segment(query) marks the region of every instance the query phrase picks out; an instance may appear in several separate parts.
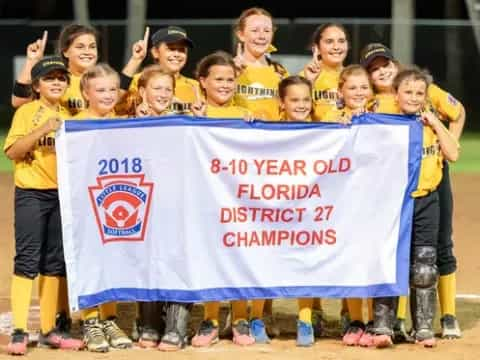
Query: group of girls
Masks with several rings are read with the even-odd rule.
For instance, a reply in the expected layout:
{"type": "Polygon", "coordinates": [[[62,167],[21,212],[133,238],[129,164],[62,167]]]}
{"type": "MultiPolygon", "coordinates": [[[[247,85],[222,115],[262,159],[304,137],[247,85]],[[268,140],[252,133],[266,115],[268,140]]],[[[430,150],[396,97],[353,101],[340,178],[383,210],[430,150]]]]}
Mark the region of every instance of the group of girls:
{"type": "MultiPolygon", "coordinates": [[[[343,66],[349,47],[347,32],[341,24],[320,25],[311,38],[312,59],[300,74],[291,76],[283,66],[272,60],[274,24],[269,12],[261,8],[249,8],[240,15],[235,29],[238,45],[235,57],[221,50],[206,56],[197,65],[194,79],[185,77],[181,72],[194,45],[184,29],[172,26],[158,30],[150,37],[148,27],[143,38],[132,46],[132,56],[120,74],[104,63],[98,63],[98,34],[93,28],[77,25],[67,26],[59,36],[58,56],[44,57],[48,34],[28,46],[26,63],[14,86],[11,105],[18,107],[4,146],[5,154],[15,162],[15,230],[16,252],[11,291],[14,331],[7,349],[10,354],[25,355],[28,341],[27,318],[34,277],[40,274],[40,344],[51,348],[80,349],[86,346],[90,351],[105,352],[111,348],[130,348],[133,342],[117,325],[116,303],[108,303],[82,311],[84,341],[71,338],[69,331],[69,317],[56,176],[54,133],[64,119],[102,119],[182,114],[215,118],[241,118],[245,120],[338,122],[349,125],[353,116],[366,112],[418,114],[424,123],[426,147],[438,142],[438,151],[423,158],[419,187],[412,195],[415,199],[414,233],[412,237],[411,297],[413,323],[412,333],[405,330],[406,299],[384,298],[368,300],[368,320],[363,320],[362,299],[345,299],[341,314],[349,314],[350,320],[346,323],[343,340],[346,345],[387,347],[398,337],[418,342],[428,347],[435,345],[432,326],[438,275],[438,282],[443,338],[461,337],[455,314],[455,275],[456,265],[451,242],[451,192],[446,161],[458,158],[458,142],[465,119],[464,107],[453,97],[433,84],[426,73],[416,68],[404,68],[394,58],[390,50],[381,44],[369,44],[362,52],[359,65],[343,66]],[[139,69],[149,51],[155,64],[139,69]],[[449,121],[450,133],[439,120],[449,121]]],[[[183,348],[188,342],[187,322],[192,303],[138,303],[138,344],[171,352],[183,348]]],[[[244,346],[269,342],[275,327],[267,328],[264,320],[272,315],[272,301],[252,300],[249,312],[246,300],[231,301],[231,324],[233,343],[244,346]]],[[[322,323],[321,302],[317,298],[298,299],[297,346],[312,346],[322,323]]],[[[190,344],[196,347],[210,346],[219,340],[219,302],[204,303],[204,318],[190,344]]]]}

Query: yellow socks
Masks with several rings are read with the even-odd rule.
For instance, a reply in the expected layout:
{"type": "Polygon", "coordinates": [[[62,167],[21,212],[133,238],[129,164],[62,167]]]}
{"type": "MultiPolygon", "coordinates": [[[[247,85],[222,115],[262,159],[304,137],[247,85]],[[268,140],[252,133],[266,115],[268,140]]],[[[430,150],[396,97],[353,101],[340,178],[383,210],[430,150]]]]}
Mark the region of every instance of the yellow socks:
{"type": "Polygon", "coordinates": [[[216,301],[214,302],[208,302],[204,304],[204,319],[207,320],[211,320],[214,325],[214,326],[218,327],[219,325],[218,319],[220,306],[220,302],[216,301]]]}
{"type": "Polygon", "coordinates": [[[374,315],[373,302],[373,298],[369,298],[367,299],[368,313],[368,322],[373,322],[374,320],[374,315]]]}
{"type": "Polygon", "coordinates": [[[234,325],[237,321],[242,320],[247,320],[248,318],[247,300],[237,300],[235,301],[231,301],[232,307],[232,322],[234,325]]]}
{"type": "Polygon", "coordinates": [[[265,299],[256,299],[252,301],[251,307],[252,306],[251,312],[251,316],[250,316],[252,319],[256,318],[261,319],[263,318],[263,314],[264,310],[265,299]]]}
{"type": "Polygon", "coordinates": [[[405,320],[406,319],[407,307],[407,296],[400,296],[398,300],[397,314],[397,318],[405,320]]]}
{"type": "Polygon", "coordinates": [[[299,300],[298,298],[299,316],[299,320],[306,323],[311,324],[312,322],[312,309],[314,301],[314,299],[312,298],[300,298],[299,300]]]}
{"type": "Polygon", "coordinates": [[[346,299],[346,300],[348,307],[348,313],[349,311],[351,321],[359,321],[363,323],[363,315],[362,311],[363,299],[359,298],[348,298],[350,299],[346,299]]]}
{"type": "Polygon", "coordinates": [[[83,321],[90,319],[97,318],[97,319],[99,318],[99,314],[98,307],[92,307],[94,308],[90,308],[81,310],[81,316],[83,321]]]}
{"type": "Polygon", "coordinates": [[[456,316],[456,274],[452,272],[452,274],[440,276],[438,286],[438,292],[441,314],[443,316],[447,314],[456,316]]]}
{"type": "Polygon", "coordinates": [[[108,302],[110,303],[106,303],[99,305],[100,317],[101,320],[106,320],[111,317],[116,317],[117,315],[117,306],[116,302],[108,302]]]}
{"type": "Polygon", "coordinates": [[[56,315],[58,299],[60,276],[54,276],[40,275],[39,280],[40,320],[41,333],[46,334],[52,330],[55,326],[56,315]]]}
{"type": "Polygon", "coordinates": [[[27,323],[30,304],[31,299],[31,295],[33,284],[33,280],[20,276],[14,275],[12,279],[11,288],[11,305],[13,317],[13,324],[15,329],[22,329],[27,332],[27,323]]]}

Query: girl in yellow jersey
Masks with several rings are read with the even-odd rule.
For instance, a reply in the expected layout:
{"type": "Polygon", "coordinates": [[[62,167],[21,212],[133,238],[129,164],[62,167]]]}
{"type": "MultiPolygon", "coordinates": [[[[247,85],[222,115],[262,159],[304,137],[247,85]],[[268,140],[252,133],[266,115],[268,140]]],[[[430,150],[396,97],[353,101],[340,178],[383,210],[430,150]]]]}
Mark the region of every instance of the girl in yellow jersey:
{"type": "Polygon", "coordinates": [[[4,150],[8,158],[15,162],[15,233],[16,255],[14,261],[14,274],[11,287],[11,300],[14,328],[11,340],[7,347],[7,352],[14,355],[22,355],[26,353],[28,338],[26,331],[29,306],[34,278],[41,273],[39,285],[41,334],[38,343],[46,347],[68,349],[79,349],[84,346],[82,341],[73,339],[55,327],[55,321],[60,281],[65,278],[66,272],[63,251],[60,212],[57,185],[55,143],[55,132],[61,124],[61,119],[68,118],[68,113],[60,104],[60,100],[68,85],[68,71],[59,57],[47,57],[38,61],[31,69],[32,88],[35,99],[23,105],[16,111],[4,145],[4,150]]]}
{"type": "MultiPolygon", "coordinates": [[[[200,99],[192,105],[192,111],[194,116],[204,116],[214,118],[242,118],[246,120],[250,119],[251,115],[248,109],[232,104],[236,82],[236,69],[232,57],[221,50],[205,57],[197,64],[196,73],[205,100],[200,99]]],[[[204,321],[202,321],[196,334],[192,340],[192,345],[196,347],[206,347],[218,342],[219,328],[218,322],[220,302],[217,301],[205,303],[204,321]]],[[[232,301],[232,307],[233,311],[232,318],[233,342],[238,345],[251,345],[256,341],[251,335],[248,321],[247,306],[247,301],[243,300],[232,301]]]]}
{"type": "MultiPolygon", "coordinates": [[[[151,37],[151,46],[150,53],[155,63],[159,65],[163,70],[175,76],[175,93],[169,110],[171,114],[188,114],[190,111],[190,106],[195,100],[195,95],[198,90],[198,82],[181,74],[182,70],[186,64],[189,50],[193,48],[194,44],[192,40],[188,37],[186,30],[180,27],[174,26],[158,29],[151,37]]],[[[121,78],[121,88],[128,91],[122,98],[119,108],[120,112],[129,107],[132,101],[137,97],[138,87],[138,81],[142,72],[136,74],[147,53],[148,39],[149,30],[147,29],[143,41],[139,41],[133,46],[131,59],[122,71],[121,78]]]]}
{"type": "MultiPolygon", "coordinates": [[[[270,52],[275,51],[272,42],[275,29],[272,15],[263,8],[253,7],[243,11],[237,20],[235,31],[238,42],[236,56],[234,60],[239,72],[235,97],[235,104],[248,108],[253,114],[253,118],[269,121],[278,121],[281,117],[279,110],[278,85],[281,80],[289,75],[287,70],[279,63],[271,60],[270,52]]],[[[252,315],[254,319],[252,329],[257,343],[268,343],[269,339],[265,330],[265,325],[263,321],[265,300],[254,300],[252,304],[252,315]]],[[[279,335],[279,330],[273,322],[272,301],[268,299],[267,304],[268,319],[270,324],[269,329],[271,335],[279,335]]]]}
{"type": "MultiPolygon", "coordinates": [[[[352,116],[360,114],[368,110],[368,105],[373,97],[373,91],[368,74],[362,66],[358,65],[349,65],[340,73],[338,89],[338,93],[341,106],[333,108],[324,115],[323,121],[330,122],[350,123],[352,116]]],[[[371,299],[368,299],[368,321],[366,327],[364,322],[362,308],[363,304],[363,300],[359,298],[348,298],[346,302],[351,321],[346,330],[342,340],[345,345],[352,346],[358,345],[363,346],[373,346],[373,303],[371,299]]]]}
{"type": "MultiPolygon", "coordinates": [[[[436,343],[433,328],[436,304],[436,291],[438,276],[438,269],[436,263],[440,214],[439,198],[437,190],[442,178],[442,162],[444,158],[449,161],[456,161],[459,154],[459,146],[457,140],[445,127],[439,119],[428,107],[428,88],[431,82],[431,78],[429,74],[414,67],[400,71],[393,81],[393,88],[395,92],[396,100],[401,113],[411,115],[418,115],[423,123],[423,145],[421,165],[417,188],[411,195],[415,199],[414,207],[410,264],[410,285],[412,328],[412,335],[416,342],[426,347],[433,347],[436,343]]],[[[375,319],[374,330],[376,334],[374,342],[377,347],[387,347],[392,345],[393,327],[395,319],[395,303],[397,298],[375,298],[375,319]]]]}
{"type": "MultiPolygon", "coordinates": [[[[440,276],[438,286],[441,315],[442,338],[458,338],[462,335],[456,316],[455,302],[456,292],[456,259],[453,253],[452,226],[453,200],[448,168],[448,162],[444,161],[442,181],[439,186],[440,208],[440,214],[441,218],[440,225],[437,264],[440,276]]],[[[362,50],[360,60],[369,73],[375,89],[376,97],[375,111],[385,113],[400,113],[392,85],[394,77],[402,66],[394,58],[390,50],[382,44],[373,43],[368,45],[362,50]]],[[[450,131],[458,141],[461,135],[465,120],[465,111],[463,105],[452,96],[434,84],[430,84],[427,90],[427,103],[426,107],[433,111],[442,121],[448,121],[450,131]]],[[[396,337],[400,340],[407,339],[405,328],[406,306],[406,297],[400,297],[398,311],[398,321],[396,327],[396,337]]]]}
{"type": "MultiPolygon", "coordinates": [[[[87,26],[73,24],[67,26],[61,31],[58,42],[58,53],[63,59],[70,73],[70,83],[65,93],[62,97],[61,102],[62,106],[68,110],[72,116],[85,108],[84,100],[80,90],[80,77],[88,68],[95,65],[98,59],[98,51],[97,47],[98,39],[98,35],[95,29],[87,26]]],[[[27,47],[27,60],[17,80],[16,84],[28,84],[31,81],[27,74],[29,70],[43,55],[47,40],[47,33],[44,31],[44,36],[27,47]]],[[[31,101],[31,97],[26,93],[16,92],[17,85],[15,85],[12,100],[12,105],[16,107],[27,102],[31,101]]]]}
{"type": "MultiPolygon", "coordinates": [[[[80,89],[83,97],[86,104],[86,108],[80,112],[73,118],[74,120],[91,119],[107,119],[116,117],[114,108],[118,101],[119,95],[119,77],[118,73],[106,64],[97,64],[84,72],[80,80],[80,89]]],[[[109,345],[115,348],[126,348],[131,347],[132,342],[118,326],[116,323],[116,302],[99,305],[99,307],[91,308],[82,310],[82,314],[84,338],[88,350],[96,352],[105,352],[109,350],[109,345]]]]}
{"type": "Polygon", "coordinates": [[[243,11],[237,21],[235,33],[239,41],[235,61],[239,74],[237,80],[237,86],[234,100],[237,105],[248,108],[256,119],[271,121],[280,121],[278,95],[278,85],[281,80],[289,75],[287,70],[278,63],[271,60],[268,53],[273,50],[272,42],[275,29],[272,16],[264,9],[255,7],[243,11]]]}
{"type": "Polygon", "coordinates": [[[313,121],[322,121],[327,112],[336,106],[338,95],[337,91],[340,72],[342,71],[344,62],[348,52],[348,38],[346,30],[342,25],[333,23],[328,23],[318,27],[313,34],[311,47],[312,47],[313,58],[311,62],[307,64],[301,74],[311,81],[313,85],[313,96],[314,106],[313,121]]]}
{"type": "MultiPolygon", "coordinates": [[[[287,77],[280,82],[279,87],[280,110],[283,115],[283,120],[287,122],[294,121],[311,121],[312,107],[313,109],[312,98],[312,86],[310,81],[301,76],[296,75],[287,77]]],[[[303,298],[298,300],[299,312],[297,326],[297,338],[296,342],[297,346],[308,347],[314,345],[314,331],[312,323],[312,316],[313,298],[303,298]]]]}

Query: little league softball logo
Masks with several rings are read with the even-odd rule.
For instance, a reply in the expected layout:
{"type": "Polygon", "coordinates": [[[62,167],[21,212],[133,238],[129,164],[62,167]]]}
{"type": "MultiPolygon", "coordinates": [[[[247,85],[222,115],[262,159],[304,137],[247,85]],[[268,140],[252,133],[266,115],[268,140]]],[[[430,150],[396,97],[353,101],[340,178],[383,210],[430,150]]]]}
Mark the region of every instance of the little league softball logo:
{"type": "Polygon", "coordinates": [[[147,225],[151,199],[153,188],[153,183],[145,182],[143,173],[133,175],[110,175],[97,177],[98,186],[90,186],[89,191],[90,199],[93,207],[101,237],[104,244],[109,242],[118,241],[143,241],[147,225]]]}

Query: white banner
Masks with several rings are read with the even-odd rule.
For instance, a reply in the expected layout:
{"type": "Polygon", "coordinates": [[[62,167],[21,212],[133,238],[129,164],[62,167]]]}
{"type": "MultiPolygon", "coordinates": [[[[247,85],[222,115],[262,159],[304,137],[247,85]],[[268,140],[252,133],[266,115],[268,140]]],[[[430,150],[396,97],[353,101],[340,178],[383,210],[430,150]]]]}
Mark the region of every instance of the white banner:
{"type": "Polygon", "coordinates": [[[57,136],[58,174],[70,302],[73,309],[83,308],[114,300],[129,301],[171,300],[197,302],[212,300],[291,297],[367,297],[406,294],[408,287],[408,264],[413,202],[409,195],[416,184],[421,154],[422,126],[414,119],[397,116],[365,115],[354,119],[353,125],[245,122],[238,120],[216,120],[181,117],[99,121],[67,121],[57,136]]]}

